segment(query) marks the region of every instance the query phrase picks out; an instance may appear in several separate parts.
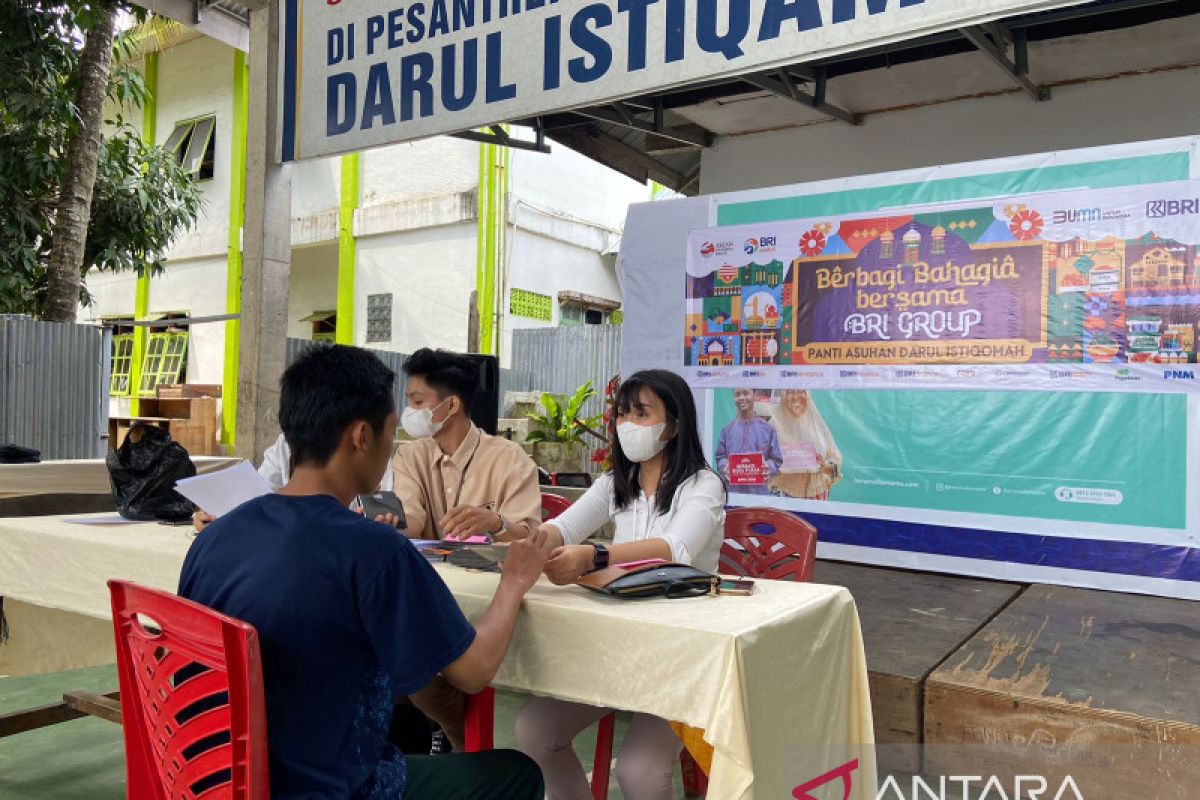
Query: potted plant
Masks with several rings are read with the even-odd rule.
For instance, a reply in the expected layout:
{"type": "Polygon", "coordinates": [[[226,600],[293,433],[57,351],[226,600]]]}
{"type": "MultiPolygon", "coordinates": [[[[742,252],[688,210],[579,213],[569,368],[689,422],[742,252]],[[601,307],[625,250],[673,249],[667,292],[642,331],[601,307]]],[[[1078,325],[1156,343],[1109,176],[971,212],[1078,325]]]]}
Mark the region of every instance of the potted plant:
{"type": "Polygon", "coordinates": [[[584,441],[587,436],[599,437],[595,429],[602,419],[602,414],[582,419],[580,413],[584,404],[597,394],[590,381],[578,388],[570,398],[554,395],[548,392],[542,394],[540,400],[541,410],[525,414],[534,426],[525,441],[535,462],[548,472],[577,472],[583,470],[584,441]]]}

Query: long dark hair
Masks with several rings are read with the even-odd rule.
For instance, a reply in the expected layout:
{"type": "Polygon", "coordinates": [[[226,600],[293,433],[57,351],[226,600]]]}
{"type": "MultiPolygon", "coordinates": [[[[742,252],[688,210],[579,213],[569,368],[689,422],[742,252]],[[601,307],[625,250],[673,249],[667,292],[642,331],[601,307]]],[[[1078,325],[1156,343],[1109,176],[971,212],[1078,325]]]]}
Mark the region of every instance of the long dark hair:
{"type": "Polygon", "coordinates": [[[639,465],[624,454],[616,432],[617,415],[626,413],[637,404],[642,388],[648,389],[662,401],[666,413],[667,431],[675,433],[664,448],[664,468],[656,494],[656,510],[660,515],[668,512],[679,485],[700,471],[708,469],[699,436],[697,414],[691,390],[683,379],[675,373],[664,370],[643,370],[632,375],[619,386],[613,398],[613,412],[609,426],[615,506],[623,510],[640,494],[639,465]]]}

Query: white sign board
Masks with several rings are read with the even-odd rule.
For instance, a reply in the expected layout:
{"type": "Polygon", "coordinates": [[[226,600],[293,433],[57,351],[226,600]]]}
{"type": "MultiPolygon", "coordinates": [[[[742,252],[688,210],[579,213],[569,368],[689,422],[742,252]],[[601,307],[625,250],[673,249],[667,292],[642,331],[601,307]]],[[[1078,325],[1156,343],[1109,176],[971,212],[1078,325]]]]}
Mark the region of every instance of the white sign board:
{"type": "Polygon", "coordinates": [[[1031,11],[1077,4],[1079,0],[826,0],[450,0],[281,0],[280,157],[283,162],[318,157],[603,103],[676,86],[812,60],[1031,11]]]}

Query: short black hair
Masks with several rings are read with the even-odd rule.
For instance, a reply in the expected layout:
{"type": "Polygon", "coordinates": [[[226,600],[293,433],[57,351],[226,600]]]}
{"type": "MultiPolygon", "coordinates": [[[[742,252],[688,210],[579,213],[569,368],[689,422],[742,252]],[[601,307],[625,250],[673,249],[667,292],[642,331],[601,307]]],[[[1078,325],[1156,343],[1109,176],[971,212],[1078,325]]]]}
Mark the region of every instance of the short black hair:
{"type": "Polygon", "coordinates": [[[416,351],[404,362],[403,369],[407,376],[419,376],[443,398],[450,394],[458,396],[469,415],[473,400],[479,387],[479,368],[475,361],[461,354],[439,349],[422,348],[416,351]]]}
{"type": "Polygon", "coordinates": [[[356,421],[366,420],[377,434],[382,431],[386,418],[395,411],[394,387],[396,374],[375,355],[361,348],[339,345],[319,344],[308,347],[286,370],[281,380],[279,421],[286,441],[291,451],[293,465],[308,463],[323,467],[332,457],[346,428],[356,421]]]}

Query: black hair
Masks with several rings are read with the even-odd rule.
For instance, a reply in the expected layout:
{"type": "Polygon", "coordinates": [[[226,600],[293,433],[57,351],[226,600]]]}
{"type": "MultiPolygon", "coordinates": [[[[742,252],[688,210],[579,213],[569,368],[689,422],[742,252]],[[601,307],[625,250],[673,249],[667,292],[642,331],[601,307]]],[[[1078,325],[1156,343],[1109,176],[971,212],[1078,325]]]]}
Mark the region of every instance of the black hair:
{"type": "Polygon", "coordinates": [[[404,361],[403,370],[407,376],[419,376],[438,393],[439,400],[451,394],[457,396],[463,404],[466,413],[470,413],[473,400],[479,386],[479,368],[473,360],[461,354],[439,349],[422,348],[416,351],[404,361]]]}
{"type": "Polygon", "coordinates": [[[386,418],[395,411],[394,386],[396,374],[373,354],[361,348],[340,345],[321,344],[311,346],[285,371],[281,381],[279,422],[292,455],[291,465],[311,464],[323,467],[335,452],[346,427],[361,420],[367,421],[377,435],[382,431],[386,418]]]}
{"type": "Polygon", "coordinates": [[[701,471],[709,469],[700,441],[696,408],[691,389],[681,377],[673,372],[658,369],[639,371],[624,381],[614,393],[610,426],[611,456],[615,506],[623,510],[640,494],[639,465],[624,454],[616,432],[616,420],[619,413],[626,413],[637,404],[642,388],[648,389],[661,400],[664,406],[669,432],[675,433],[664,448],[664,468],[656,494],[656,510],[660,515],[668,512],[679,485],[701,471]]]}

